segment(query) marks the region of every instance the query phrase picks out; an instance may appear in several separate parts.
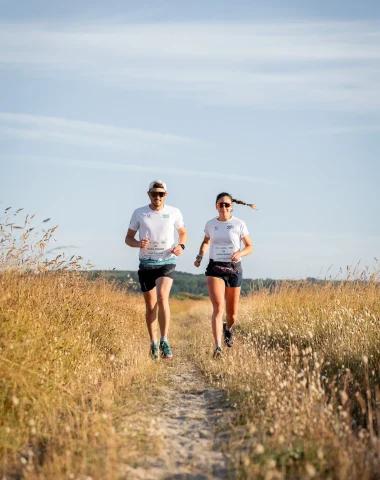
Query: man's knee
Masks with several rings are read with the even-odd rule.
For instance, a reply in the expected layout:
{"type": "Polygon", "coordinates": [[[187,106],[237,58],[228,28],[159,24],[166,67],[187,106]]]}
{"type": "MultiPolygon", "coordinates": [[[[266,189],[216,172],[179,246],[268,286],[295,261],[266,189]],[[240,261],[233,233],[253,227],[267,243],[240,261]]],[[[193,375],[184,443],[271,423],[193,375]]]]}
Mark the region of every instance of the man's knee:
{"type": "Polygon", "coordinates": [[[163,294],[159,294],[157,297],[157,301],[159,308],[167,307],[169,304],[168,295],[163,294]]]}
{"type": "Polygon", "coordinates": [[[155,315],[157,310],[157,303],[151,304],[152,303],[147,303],[146,306],[146,314],[151,315],[155,315]]]}

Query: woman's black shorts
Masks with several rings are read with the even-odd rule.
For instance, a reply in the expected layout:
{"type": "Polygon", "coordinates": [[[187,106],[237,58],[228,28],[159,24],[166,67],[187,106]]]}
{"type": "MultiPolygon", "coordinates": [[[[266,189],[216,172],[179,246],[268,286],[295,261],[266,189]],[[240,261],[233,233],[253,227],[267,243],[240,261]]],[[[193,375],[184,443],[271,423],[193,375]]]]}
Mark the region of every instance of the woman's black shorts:
{"type": "Polygon", "coordinates": [[[156,285],[156,280],[161,277],[166,277],[173,278],[173,274],[175,269],[176,264],[169,264],[158,266],[148,266],[140,264],[138,272],[139,281],[141,288],[141,292],[146,292],[152,290],[156,285]]]}
{"type": "Polygon", "coordinates": [[[206,276],[210,276],[223,279],[227,287],[240,287],[242,284],[243,275],[241,262],[234,263],[232,262],[215,262],[211,259],[205,271],[206,276]]]}

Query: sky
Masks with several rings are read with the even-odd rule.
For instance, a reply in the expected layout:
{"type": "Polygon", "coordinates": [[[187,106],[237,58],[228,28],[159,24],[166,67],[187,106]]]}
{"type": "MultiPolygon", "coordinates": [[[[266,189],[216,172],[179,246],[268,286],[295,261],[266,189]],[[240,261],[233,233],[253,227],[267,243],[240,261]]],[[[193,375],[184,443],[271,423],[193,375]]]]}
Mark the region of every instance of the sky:
{"type": "Polygon", "coordinates": [[[148,204],[147,192],[150,181],[162,178],[168,186],[167,204],[181,209],[189,235],[187,247],[177,262],[177,271],[203,273],[192,265],[203,237],[205,222],[216,215],[215,197],[224,190],[245,202],[257,204],[258,212],[237,204],[232,214],[246,222],[255,252],[243,260],[244,275],[250,278],[295,278],[335,276],[359,262],[359,269],[375,269],[380,255],[380,204],[379,199],[380,147],[380,1],[333,0],[245,1],[205,0],[181,1],[69,0],[65,2],[36,0],[12,2],[0,0],[0,171],[1,175],[0,212],[9,207],[34,215],[36,228],[58,225],[53,246],[91,261],[97,269],[138,269],[138,250],[126,246],[124,240],[133,209],[148,204]]]}

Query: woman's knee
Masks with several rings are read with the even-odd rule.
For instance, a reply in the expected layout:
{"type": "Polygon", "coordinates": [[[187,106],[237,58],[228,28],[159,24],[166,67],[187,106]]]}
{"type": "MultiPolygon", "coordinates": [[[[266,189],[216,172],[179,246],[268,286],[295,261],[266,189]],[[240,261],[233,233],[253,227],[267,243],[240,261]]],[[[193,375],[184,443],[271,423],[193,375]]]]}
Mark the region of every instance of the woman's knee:
{"type": "Polygon", "coordinates": [[[237,313],[235,313],[228,315],[227,313],[227,318],[231,324],[234,324],[237,320],[237,313]]]}
{"type": "Polygon", "coordinates": [[[222,302],[214,302],[213,305],[213,310],[214,314],[223,314],[224,308],[224,303],[222,302]]]}

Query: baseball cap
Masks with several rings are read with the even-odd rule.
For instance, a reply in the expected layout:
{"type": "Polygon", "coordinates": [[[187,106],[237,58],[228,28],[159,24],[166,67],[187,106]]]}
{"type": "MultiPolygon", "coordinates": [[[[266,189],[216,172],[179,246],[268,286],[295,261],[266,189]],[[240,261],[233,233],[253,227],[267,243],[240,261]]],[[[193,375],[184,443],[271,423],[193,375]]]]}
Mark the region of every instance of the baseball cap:
{"type": "Polygon", "coordinates": [[[158,189],[160,189],[165,191],[166,193],[167,189],[166,183],[161,180],[153,180],[149,185],[149,190],[150,192],[153,188],[155,192],[158,189]]]}

